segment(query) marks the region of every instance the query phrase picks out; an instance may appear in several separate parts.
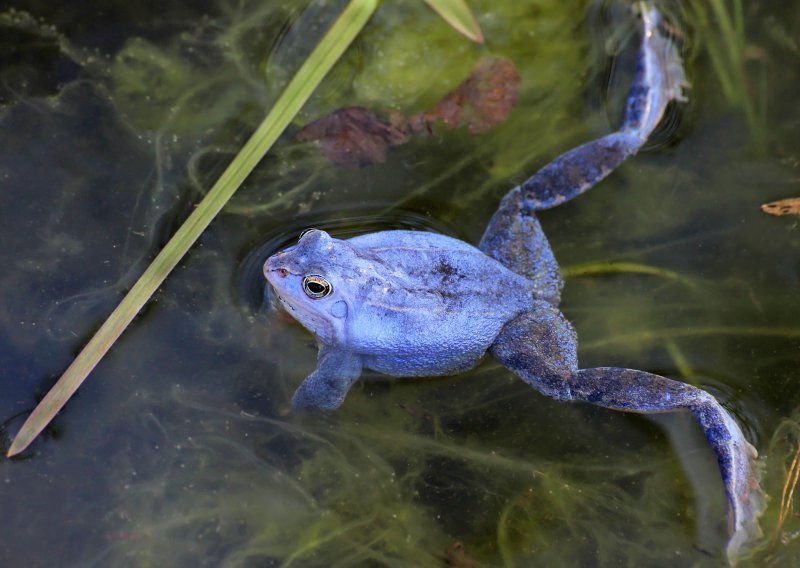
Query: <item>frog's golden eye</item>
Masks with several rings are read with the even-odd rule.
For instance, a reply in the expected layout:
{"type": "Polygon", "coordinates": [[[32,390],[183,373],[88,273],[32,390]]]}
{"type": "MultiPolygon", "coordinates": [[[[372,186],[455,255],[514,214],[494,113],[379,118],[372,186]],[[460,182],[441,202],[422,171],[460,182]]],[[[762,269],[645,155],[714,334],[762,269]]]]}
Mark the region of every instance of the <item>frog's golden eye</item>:
{"type": "Polygon", "coordinates": [[[305,293],[312,299],[320,299],[329,295],[332,291],[332,285],[323,277],[319,275],[306,275],[302,281],[302,286],[305,293]]]}

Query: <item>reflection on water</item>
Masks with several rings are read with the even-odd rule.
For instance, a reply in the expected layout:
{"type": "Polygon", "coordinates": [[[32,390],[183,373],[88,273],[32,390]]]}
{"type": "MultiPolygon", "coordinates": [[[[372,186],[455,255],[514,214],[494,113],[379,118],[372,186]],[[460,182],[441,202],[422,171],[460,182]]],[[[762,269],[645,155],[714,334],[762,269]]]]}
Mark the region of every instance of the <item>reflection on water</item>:
{"type": "MultiPolygon", "coordinates": [[[[635,24],[620,5],[577,1],[475,2],[488,44],[474,47],[446,27],[423,3],[386,4],[291,128],[41,440],[19,459],[1,463],[2,565],[442,566],[455,541],[480,565],[718,565],[724,530],[721,489],[713,463],[692,422],[664,415],[658,421],[544,399],[491,361],[460,377],[390,381],[374,375],[359,383],[337,413],[295,412],[288,405],[293,390],[314,367],[315,347],[308,333],[263,306],[262,260],[311,225],[345,236],[385,228],[435,229],[475,243],[501,195],[556,154],[611,129],[617,121],[632,60],[635,24]],[[392,151],[383,165],[340,171],[291,135],[307,122],[338,107],[356,105],[416,112],[458,85],[478,58],[487,55],[512,58],[522,77],[520,103],[507,122],[480,136],[443,130],[392,151]]],[[[25,10],[0,13],[0,188],[0,229],[4,269],[0,275],[0,416],[11,433],[38,400],[236,151],[335,13],[336,5],[217,0],[155,11],[114,3],[95,18],[95,8],[28,1],[25,10]]],[[[585,268],[567,281],[562,306],[580,334],[582,366],[621,365],[681,378],[710,390],[741,419],[767,464],[765,488],[774,498],[763,520],[766,537],[752,564],[785,565],[798,555],[798,519],[790,515],[773,540],[784,476],[800,439],[797,359],[800,270],[796,219],[764,216],[760,203],[798,195],[798,111],[790,95],[798,86],[797,10],[790,6],[716,1],[665,4],[681,26],[693,86],[690,105],[639,155],[587,196],[540,216],[562,266],[585,268]],[[654,268],[649,275],[584,269],[632,262],[654,268]]]]}

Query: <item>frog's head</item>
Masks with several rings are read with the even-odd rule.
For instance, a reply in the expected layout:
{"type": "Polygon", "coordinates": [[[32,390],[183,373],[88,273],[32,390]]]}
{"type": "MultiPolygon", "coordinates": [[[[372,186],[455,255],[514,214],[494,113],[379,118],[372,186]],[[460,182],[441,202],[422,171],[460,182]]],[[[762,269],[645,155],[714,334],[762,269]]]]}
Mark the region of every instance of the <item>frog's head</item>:
{"type": "Polygon", "coordinates": [[[370,264],[357,249],[345,241],[333,238],[326,231],[311,229],[302,234],[297,244],[273,255],[266,260],[263,269],[264,275],[274,289],[280,302],[291,315],[325,344],[341,343],[344,339],[346,321],[353,307],[353,299],[357,298],[359,282],[370,273],[370,264]]]}

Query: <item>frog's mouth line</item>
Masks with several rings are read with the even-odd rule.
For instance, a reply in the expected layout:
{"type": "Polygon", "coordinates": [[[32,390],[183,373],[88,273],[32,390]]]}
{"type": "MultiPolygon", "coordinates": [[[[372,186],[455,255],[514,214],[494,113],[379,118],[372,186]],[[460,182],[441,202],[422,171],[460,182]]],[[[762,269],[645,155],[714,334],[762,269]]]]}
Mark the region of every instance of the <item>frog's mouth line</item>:
{"type": "Polygon", "coordinates": [[[292,311],[296,311],[296,308],[287,302],[281,295],[276,293],[277,298],[280,304],[285,307],[291,309],[292,311]]]}
{"type": "Polygon", "coordinates": [[[305,327],[306,326],[299,315],[305,313],[293,305],[289,302],[282,296],[276,292],[277,302],[279,307],[284,309],[297,323],[299,323],[305,327]]]}
{"type": "Polygon", "coordinates": [[[283,297],[273,286],[273,290],[279,303],[295,321],[311,332],[314,336],[322,339],[323,341],[330,342],[335,340],[335,331],[332,325],[319,313],[311,309],[306,309],[302,306],[294,306],[283,297]]]}

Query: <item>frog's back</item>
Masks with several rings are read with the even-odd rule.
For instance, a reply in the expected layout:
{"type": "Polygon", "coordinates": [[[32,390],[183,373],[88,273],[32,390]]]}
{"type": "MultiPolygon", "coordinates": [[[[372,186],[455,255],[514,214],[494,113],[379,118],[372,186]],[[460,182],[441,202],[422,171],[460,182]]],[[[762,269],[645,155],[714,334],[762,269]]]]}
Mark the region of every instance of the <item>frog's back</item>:
{"type": "Polygon", "coordinates": [[[364,354],[367,366],[384,373],[396,375],[426,375],[456,372],[472,367],[480,358],[506,322],[529,309],[532,301],[532,283],[467,243],[439,234],[414,231],[385,231],[356,237],[347,241],[373,259],[378,273],[373,281],[366,283],[358,309],[351,324],[349,342],[351,347],[364,354]]]}
{"type": "Polygon", "coordinates": [[[391,267],[394,274],[405,279],[418,290],[432,290],[455,301],[461,296],[462,303],[476,303],[482,306],[490,302],[493,306],[516,311],[520,296],[527,298],[531,284],[528,279],[513,272],[472,245],[452,237],[429,232],[405,230],[393,230],[367,234],[349,239],[348,243],[365,252],[387,267],[391,267]]]}
{"type": "Polygon", "coordinates": [[[419,251],[438,249],[471,253],[483,254],[479,249],[459,239],[437,233],[411,230],[388,230],[370,233],[351,238],[347,242],[359,248],[374,251],[390,251],[394,249],[403,250],[421,250],[419,251]]]}

